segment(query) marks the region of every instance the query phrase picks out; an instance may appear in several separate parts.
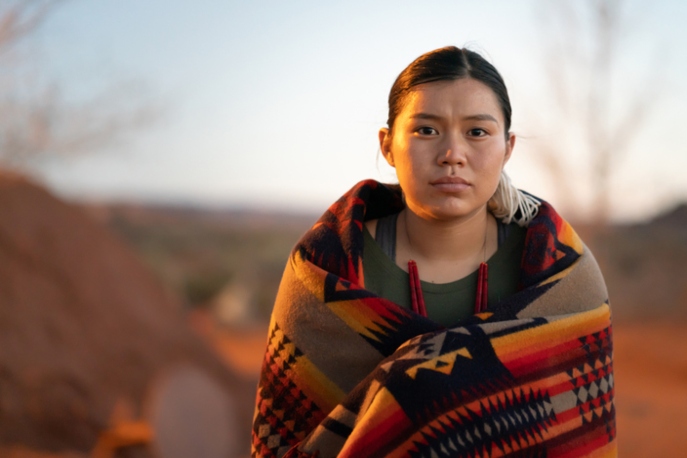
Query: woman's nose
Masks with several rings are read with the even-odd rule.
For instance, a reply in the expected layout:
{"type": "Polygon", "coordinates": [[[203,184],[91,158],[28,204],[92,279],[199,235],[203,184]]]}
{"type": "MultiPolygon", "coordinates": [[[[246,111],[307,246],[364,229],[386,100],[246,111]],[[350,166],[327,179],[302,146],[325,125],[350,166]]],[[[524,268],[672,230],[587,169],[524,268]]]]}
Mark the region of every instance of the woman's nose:
{"type": "Polygon", "coordinates": [[[446,139],[448,141],[439,149],[438,160],[439,165],[465,165],[466,159],[466,141],[460,137],[446,139]]]}

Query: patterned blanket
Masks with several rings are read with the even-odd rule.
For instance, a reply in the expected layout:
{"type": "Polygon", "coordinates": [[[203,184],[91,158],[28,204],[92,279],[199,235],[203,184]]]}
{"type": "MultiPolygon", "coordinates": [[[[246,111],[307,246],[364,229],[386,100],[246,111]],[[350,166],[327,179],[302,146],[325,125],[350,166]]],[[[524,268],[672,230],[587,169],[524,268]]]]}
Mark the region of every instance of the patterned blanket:
{"type": "Polygon", "coordinates": [[[259,383],[252,438],[253,456],[278,456],[357,457],[374,456],[449,457],[504,456],[597,457],[616,456],[612,334],[606,288],[594,258],[570,226],[545,201],[527,230],[518,293],[463,322],[450,330],[366,290],[362,266],[363,222],[403,208],[399,188],[364,180],[336,202],[298,243],[289,258],[272,315],[266,353],[259,383]]]}

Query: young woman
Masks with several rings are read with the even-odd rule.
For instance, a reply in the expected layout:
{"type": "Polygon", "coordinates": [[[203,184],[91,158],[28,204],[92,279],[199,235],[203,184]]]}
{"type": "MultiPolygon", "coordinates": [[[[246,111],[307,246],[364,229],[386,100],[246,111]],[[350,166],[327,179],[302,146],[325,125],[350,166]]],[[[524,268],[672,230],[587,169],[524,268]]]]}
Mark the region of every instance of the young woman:
{"type": "Polygon", "coordinates": [[[616,454],[610,315],[604,282],[594,259],[569,225],[545,202],[514,188],[503,170],[515,146],[515,136],[510,132],[511,108],[506,88],[497,70],[477,53],[449,46],[420,56],[399,75],[390,92],[388,125],[378,133],[382,155],[397,172],[399,185],[386,185],[370,180],[359,183],[331,207],[298,243],[289,259],[275,304],[257,400],[252,443],[254,456],[612,456],[616,454]]]}

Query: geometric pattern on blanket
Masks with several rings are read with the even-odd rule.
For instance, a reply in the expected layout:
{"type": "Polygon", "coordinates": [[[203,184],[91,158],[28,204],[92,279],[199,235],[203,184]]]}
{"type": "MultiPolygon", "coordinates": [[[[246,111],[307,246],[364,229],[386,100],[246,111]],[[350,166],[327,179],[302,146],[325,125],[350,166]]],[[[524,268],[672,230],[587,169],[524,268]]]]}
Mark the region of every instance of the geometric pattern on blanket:
{"type": "Polygon", "coordinates": [[[512,352],[513,346],[501,346],[498,335],[513,339],[517,334],[498,332],[490,336],[481,326],[468,326],[468,332],[443,332],[409,341],[393,360],[381,364],[367,385],[358,389],[366,393],[352,396],[352,402],[343,403],[349,411],[357,413],[357,424],[338,425],[348,427],[349,441],[338,451],[339,456],[508,456],[523,453],[529,456],[585,456],[593,454],[614,456],[615,450],[615,413],[613,405],[613,380],[608,307],[603,306],[584,315],[549,322],[540,318],[521,325],[519,333],[526,333],[535,340],[555,340],[544,351],[540,345],[512,352]],[[574,334],[591,326],[602,328],[578,339],[574,334]],[[492,345],[483,346],[479,341],[492,338],[492,345]],[[494,355],[485,355],[484,349],[494,349],[494,355]],[[434,387],[434,390],[418,391],[418,387],[434,387]],[[571,367],[562,372],[556,367],[571,367]]]}
{"type": "Polygon", "coordinates": [[[260,425],[258,431],[253,437],[253,447],[259,456],[267,456],[272,454],[271,450],[276,450],[282,454],[303,439],[310,423],[320,423],[325,416],[321,409],[311,400],[306,397],[289,376],[292,365],[303,355],[289,339],[284,335],[279,326],[275,324],[270,333],[260,383],[261,387],[271,387],[271,393],[262,392],[258,394],[258,402],[255,413],[254,423],[260,425]]]}
{"type": "Polygon", "coordinates": [[[289,260],[275,304],[257,396],[253,427],[252,456],[356,457],[375,456],[459,457],[496,456],[617,456],[610,309],[598,267],[574,231],[545,201],[527,229],[518,293],[449,329],[365,290],[362,266],[362,226],[364,221],[398,210],[403,206],[399,188],[365,180],[336,202],[297,244],[289,260]]]}

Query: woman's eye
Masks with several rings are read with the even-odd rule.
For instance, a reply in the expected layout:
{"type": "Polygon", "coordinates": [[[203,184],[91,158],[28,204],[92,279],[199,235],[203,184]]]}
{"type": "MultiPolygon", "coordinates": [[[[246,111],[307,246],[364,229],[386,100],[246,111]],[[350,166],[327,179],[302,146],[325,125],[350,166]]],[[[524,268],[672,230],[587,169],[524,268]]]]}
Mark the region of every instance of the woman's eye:
{"type": "Polygon", "coordinates": [[[417,129],[417,132],[422,135],[435,135],[438,133],[437,130],[431,127],[421,127],[417,129]]]}
{"type": "Polygon", "coordinates": [[[469,135],[475,137],[479,137],[487,135],[487,133],[484,129],[480,128],[473,128],[475,129],[470,129],[468,132],[469,135]]]}

